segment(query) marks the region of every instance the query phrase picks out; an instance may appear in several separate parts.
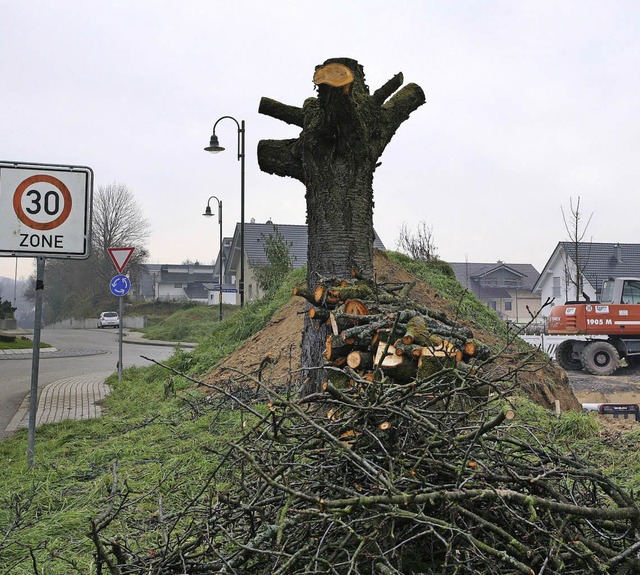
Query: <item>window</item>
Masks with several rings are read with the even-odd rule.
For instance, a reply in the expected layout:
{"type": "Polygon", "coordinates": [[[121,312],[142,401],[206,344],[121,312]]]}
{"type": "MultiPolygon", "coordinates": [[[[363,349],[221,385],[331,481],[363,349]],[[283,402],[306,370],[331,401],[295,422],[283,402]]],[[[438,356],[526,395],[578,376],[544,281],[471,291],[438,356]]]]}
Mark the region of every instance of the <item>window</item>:
{"type": "Polygon", "coordinates": [[[512,311],[512,301],[510,300],[508,300],[504,302],[504,310],[507,311],[512,311]]]}
{"type": "Polygon", "coordinates": [[[497,310],[497,302],[492,300],[491,300],[487,302],[487,306],[491,309],[495,311],[497,310]]]}
{"type": "Polygon", "coordinates": [[[554,278],[553,276],[553,289],[552,296],[555,297],[560,297],[561,295],[561,279],[559,276],[555,276],[554,278]]]}
{"type": "Polygon", "coordinates": [[[640,282],[638,281],[629,280],[624,282],[622,297],[622,304],[636,304],[640,303],[640,282]]]}
{"type": "Polygon", "coordinates": [[[504,277],[486,276],[478,280],[480,285],[484,287],[513,288],[518,288],[518,289],[522,287],[522,282],[520,279],[511,277],[507,278],[504,277]]]}
{"type": "Polygon", "coordinates": [[[183,287],[182,283],[174,283],[174,288],[181,288],[183,287]]]}

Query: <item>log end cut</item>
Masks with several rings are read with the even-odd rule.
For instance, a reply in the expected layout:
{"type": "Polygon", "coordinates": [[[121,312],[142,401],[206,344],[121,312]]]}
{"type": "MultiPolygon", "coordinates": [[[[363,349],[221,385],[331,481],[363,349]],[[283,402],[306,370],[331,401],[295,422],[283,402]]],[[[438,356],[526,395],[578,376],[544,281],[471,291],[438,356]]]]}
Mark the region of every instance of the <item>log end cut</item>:
{"type": "Polygon", "coordinates": [[[313,80],[315,85],[327,84],[333,87],[343,87],[352,84],[354,80],[354,74],[347,66],[337,63],[332,63],[317,68],[314,74],[313,80]]]}

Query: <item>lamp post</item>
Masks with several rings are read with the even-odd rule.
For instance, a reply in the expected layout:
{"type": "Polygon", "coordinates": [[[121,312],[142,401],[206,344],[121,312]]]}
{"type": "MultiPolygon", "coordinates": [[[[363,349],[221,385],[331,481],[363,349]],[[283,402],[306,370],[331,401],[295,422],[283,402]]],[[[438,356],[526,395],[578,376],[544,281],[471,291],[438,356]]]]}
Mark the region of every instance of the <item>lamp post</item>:
{"type": "Polygon", "coordinates": [[[225,150],[220,146],[216,134],[216,127],[219,122],[224,119],[228,119],[232,120],[236,123],[238,130],[238,151],[237,155],[238,159],[241,163],[241,206],[240,229],[240,278],[239,282],[240,300],[240,307],[244,305],[245,296],[244,289],[245,274],[244,255],[244,238],[245,240],[244,228],[245,216],[244,218],[245,196],[245,124],[244,119],[239,123],[236,119],[230,116],[223,116],[217,120],[214,124],[209,146],[203,149],[214,154],[225,150]]]}
{"type": "Polygon", "coordinates": [[[222,222],[222,202],[215,196],[211,196],[208,200],[204,215],[206,217],[210,217],[213,215],[211,210],[210,203],[211,199],[215,199],[218,203],[219,240],[220,244],[218,261],[219,263],[219,321],[221,322],[223,318],[223,311],[222,307],[223,299],[223,290],[222,286],[223,280],[223,245],[222,222]]]}

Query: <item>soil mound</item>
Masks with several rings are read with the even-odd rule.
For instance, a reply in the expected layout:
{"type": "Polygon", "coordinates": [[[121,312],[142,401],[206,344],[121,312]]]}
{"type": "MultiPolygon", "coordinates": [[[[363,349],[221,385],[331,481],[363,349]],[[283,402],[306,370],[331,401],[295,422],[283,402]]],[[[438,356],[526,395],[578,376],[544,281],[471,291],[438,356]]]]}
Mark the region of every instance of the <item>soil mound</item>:
{"type": "MultiPolygon", "coordinates": [[[[309,304],[301,298],[293,296],[262,330],[244,342],[242,346],[227,358],[203,380],[207,383],[219,385],[242,374],[248,377],[246,382],[256,384],[262,381],[269,381],[271,385],[299,384],[300,380],[300,348],[304,317],[309,304]]],[[[552,363],[545,354],[532,348],[528,354],[507,350],[492,365],[496,373],[511,374],[511,381],[515,376],[518,385],[533,401],[548,408],[553,408],[558,400],[562,410],[574,410],[582,408],[570,386],[566,373],[552,363]],[[522,367],[525,354],[527,355],[526,366],[522,367]]],[[[442,297],[429,285],[419,280],[387,257],[385,253],[376,250],[374,256],[374,269],[378,283],[395,282],[416,282],[409,297],[418,303],[445,314],[451,318],[456,316],[455,304],[442,297]]],[[[484,332],[472,323],[461,319],[458,323],[472,330],[476,339],[490,347],[498,346],[498,338],[493,334],[484,332]]]]}

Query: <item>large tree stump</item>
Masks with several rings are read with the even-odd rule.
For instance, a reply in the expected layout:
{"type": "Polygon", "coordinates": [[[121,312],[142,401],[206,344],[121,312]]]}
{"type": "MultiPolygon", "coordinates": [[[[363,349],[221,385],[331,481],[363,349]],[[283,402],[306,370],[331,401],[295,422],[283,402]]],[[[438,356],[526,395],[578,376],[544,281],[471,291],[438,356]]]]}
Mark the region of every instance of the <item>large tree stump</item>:
{"type": "MultiPolygon", "coordinates": [[[[315,69],[314,80],[317,87],[317,97],[307,99],[301,109],[262,97],[259,112],[302,128],[299,138],[286,140],[261,140],[258,145],[258,161],[261,169],[268,173],[296,178],[306,186],[308,235],[308,289],[313,293],[321,277],[350,278],[352,269],[356,269],[365,277],[371,277],[373,270],[373,174],[383,151],[399,127],[426,100],[422,90],[417,84],[409,84],[398,91],[404,80],[400,72],[371,95],[366,84],[363,68],[357,61],[347,58],[329,59],[315,69]]],[[[318,391],[326,376],[322,369],[322,354],[327,334],[326,327],[319,330],[307,316],[303,335],[302,364],[307,370],[302,393],[318,391]]]]}

